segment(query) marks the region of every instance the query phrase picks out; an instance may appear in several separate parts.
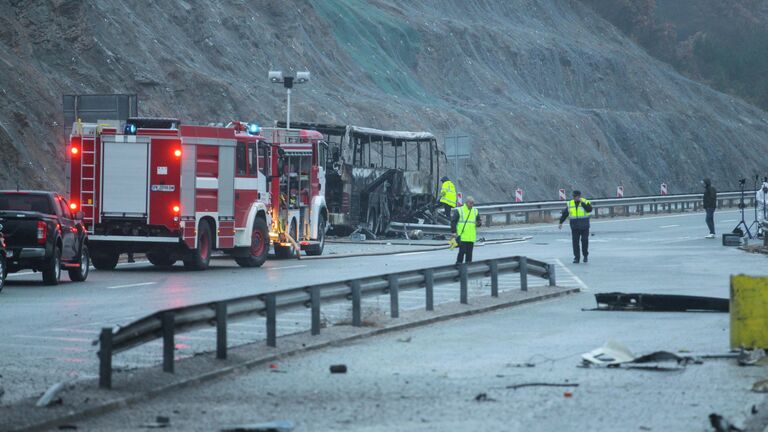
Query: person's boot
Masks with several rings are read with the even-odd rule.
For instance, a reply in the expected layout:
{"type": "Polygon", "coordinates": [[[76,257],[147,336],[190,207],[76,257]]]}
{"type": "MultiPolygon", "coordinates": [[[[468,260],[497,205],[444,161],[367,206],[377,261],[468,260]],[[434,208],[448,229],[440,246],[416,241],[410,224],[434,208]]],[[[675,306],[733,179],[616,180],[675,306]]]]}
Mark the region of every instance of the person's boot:
{"type": "Polygon", "coordinates": [[[575,264],[578,264],[580,261],[580,259],[578,258],[574,258],[572,262],[575,264]]]}
{"type": "Polygon", "coordinates": [[[588,256],[585,255],[583,261],[584,263],[588,263],[588,256]]]}

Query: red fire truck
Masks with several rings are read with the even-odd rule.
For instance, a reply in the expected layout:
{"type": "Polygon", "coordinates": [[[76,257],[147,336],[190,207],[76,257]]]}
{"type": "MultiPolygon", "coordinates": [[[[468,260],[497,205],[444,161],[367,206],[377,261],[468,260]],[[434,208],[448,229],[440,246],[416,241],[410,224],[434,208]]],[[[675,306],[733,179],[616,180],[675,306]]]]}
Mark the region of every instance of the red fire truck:
{"type": "Polygon", "coordinates": [[[183,125],[175,118],[131,118],[124,122],[107,122],[103,124],[75,123],[68,148],[70,203],[82,211],[89,234],[92,262],[97,269],[114,269],[121,253],[144,252],[151,263],[160,266],[169,266],[182,259],[186,268],[201,270],[207,268],[213,251],[219,250],[233,257],[241,267],[260,267],[267,258],[271,239],[277,256],[288,256],[303,249],[307,254],[322,254],[327,214],[319,175],[325,145],[320,134],[313,131],[274,129],[265,130],[263,135],[256,125],[237,122],[224,126],[183,125]]]}

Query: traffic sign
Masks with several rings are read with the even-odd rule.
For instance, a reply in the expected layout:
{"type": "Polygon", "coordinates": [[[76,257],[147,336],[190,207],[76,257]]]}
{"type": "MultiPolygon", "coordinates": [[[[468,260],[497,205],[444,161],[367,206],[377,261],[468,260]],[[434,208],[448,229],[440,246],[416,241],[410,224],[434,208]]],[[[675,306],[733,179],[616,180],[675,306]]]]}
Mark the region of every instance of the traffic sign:
{"type": "Polygon", "coordinates": [[[621,185],[620,184],[617,188],[617,198],[623,198],[624,196],[624,187],[621,185]]]}
{"type": "Polygon", "coordinates": [[[523,202],[524,191],[520,188],[517,188],[515,191],[515,202],[523,202]]]}
{"type": "Polygon", "coordinates": [[[563,201],[567,199],[566,193],[565,189],[559,189],[559,200],[563,201]]]}
{"type": "Polygon", "coordinates": [[[666,183],[662,183],[660,186],[660,193],[663,197],[664,196],[668,195],[668,188],[666,183]]]}

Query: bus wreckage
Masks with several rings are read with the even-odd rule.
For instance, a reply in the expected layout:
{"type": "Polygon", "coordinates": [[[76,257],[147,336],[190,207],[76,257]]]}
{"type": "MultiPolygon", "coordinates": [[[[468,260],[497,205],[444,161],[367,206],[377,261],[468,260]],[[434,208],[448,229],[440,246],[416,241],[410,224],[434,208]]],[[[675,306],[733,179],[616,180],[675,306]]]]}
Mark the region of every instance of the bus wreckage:
{"type": "MultiPolygon", "coordinates": [[[[383,235],[406,223],[447,225],[449,221],[436,210],[440,173],[440,158],[445,155],[439,150],[435,136],[428,132],[388,131],[349,125],[334,125],[300,122],[292,122],[291,127],[318,131],[323,135],[328,146],[325,169],[325,197],[328,210],[330,227],[335,235],[345,235],[357,229],[365,229],[378,236],[383,235]]],[[[278,121],[278,128],[286,124],[278,121]]]]}

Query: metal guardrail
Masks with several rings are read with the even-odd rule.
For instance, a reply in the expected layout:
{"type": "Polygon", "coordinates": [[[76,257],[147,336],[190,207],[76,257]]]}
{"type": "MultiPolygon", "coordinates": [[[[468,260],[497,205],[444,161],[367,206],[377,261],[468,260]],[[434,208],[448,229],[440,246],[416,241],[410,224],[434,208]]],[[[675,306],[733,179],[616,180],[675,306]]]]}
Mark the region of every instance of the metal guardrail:
{"type": "Polygon", "coordinates": [[[521,289],[527,291],[528,275],[548,279],[550,286],[556,286],[555,265],[521,256],[513,256],[458,265],[449,265],[380,275],[307,286],[163,310],[135,321],[115,331],[111,328],[102,328],[98,342],[100,363],[99,384],[100,388],[112,388],[112,357],[116,354],[158,339],[163,339],[163,371],[174,373],[174,336],[179,333],[216,326],[216,357],[224,360],[227,356],[227,321],[233,319],[242,319],[255,315],[266,315],[266,345],[276,347],[277,330],[276,319],[278,310],[302,305],[311,309],[311,335],[319,335],[321,327],[321,317],[320,310],[322,301],[346,299],[352,302],[352,326],[362,326],[361,307],[361,297],[386,293],[390,295],[390,317],[399,318],[399,294],[401,290],[425,289],[426,311],[434,310],[433,289],[436,284],[459,281],[460,285],[460,303],[468,304],[468,280],[491,277],[491,296],[498,297],[498,275],[505,273],[520,273],[521,289]]]}
{"type": "MultiPolygon", "coordinates": [[[[699,210],[702,206],[703,194],[682,194],[678,195],[632,197],[618,198],[602,198],[589,200],[595,207],[592,214],[593,218],[606,217],[614,217],[618,214],[625,215],[631,214],[631,208],[635,207],[635,214],[641,214],[650,213],[657,214],[661,211],[670,213],[676,210],[685,211],[686,209],[699,210]]],[[[493,215],[505,215],[507,224],[512,223],[512,217],[518,214],[523,214],[526,222],[530,222],[530,214],[535,213],[545,214],[563,210],[566,201],[542,201],[538,202],[508,203],[501,204],[475,205],[481,216],[485,217],[485,227],[493,224],[493,215]]],[[[741,192],[719,192],[717,199],[718,208],[736,206],[740,200],[741,192]]],[[[745,205],[752,208],[755,199],[754,193],[745,192],[745,205]]],[[[418,228],[415,224],[409,228],[418,228]]]]}

